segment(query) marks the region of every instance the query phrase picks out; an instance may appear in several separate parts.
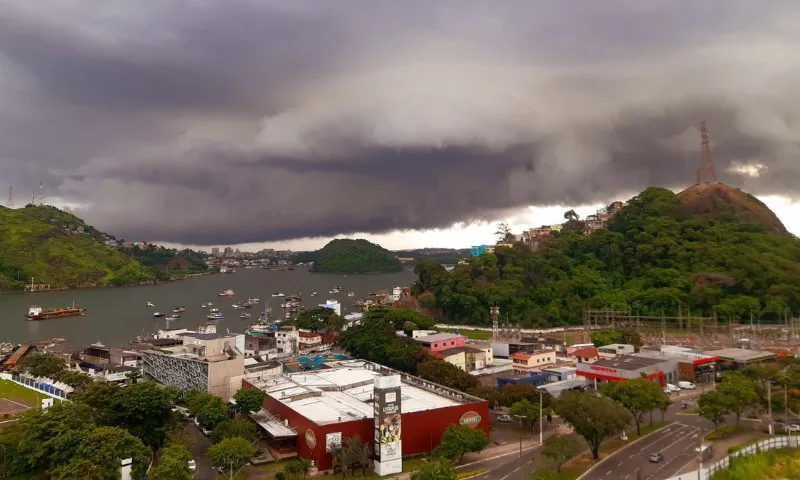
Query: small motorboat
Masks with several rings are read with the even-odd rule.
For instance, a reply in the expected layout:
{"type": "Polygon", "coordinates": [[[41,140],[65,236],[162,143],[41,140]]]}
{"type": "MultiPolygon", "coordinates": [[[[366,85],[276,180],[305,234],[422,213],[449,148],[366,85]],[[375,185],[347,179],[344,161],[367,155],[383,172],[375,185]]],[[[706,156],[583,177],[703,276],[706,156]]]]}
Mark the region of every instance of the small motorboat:
{"type": "Polygon", "coordinates": [[[331,289],[333,290],[329,290],[329,294],[336,294],[340,293],[340,290],[336,289],[331,289]]]}
{"type": "Polygon", "coordinates": [[[237,302],[232,304],[232,308],[237,309],[238,309],[242,308],[242,304],[237,302]]]}
{"type": "Polygon", "coordinates": [[[277,291],[271,295],[273,296],[271,297],[282,297],[286,296],[282,293],[283,292],[277,291]]]}
{"type": "Polygon", "coordinates": [[[167,321],[171,321],[178,320],[181,318],[180,315],[176,314],[172,314],[174,315],[170,315],[165,318],[167,321]]]}
{"type": "Polygon", "coordinates": [[[213,314],[215,313],[219,313],[219,309],[217,308],[211,308],[209,311],[209,313],[213,314]]]}
{"type": "Polygon", "coordinates": [[[217,320],[225,318],[224,317],[221,313],[217,312],[218,313],[213,313],[207,316],[207,319],[213,320],[217,320]]]}
{"type": "Polygon", "coordinates": [[[240,319],[250,319],[252,316],[252,314],[248,313],[243,313],[240,315],[240,319]]]}
{"type": "Polygon", "coordinates": [[[260,301],[260,299],[258,298],[248,298],[247,303],[252,304],[258,304],[260,301]]]}
{"type": "Polygon", "coordinates": [[[202,308],[210,308],[214,306],[213,302],[207,302],[202,304],[202,308]]]}
{"type": "Polygon", "coordinates": [[[147,303],[147,307],[155,307],[155,304],[151,302],[148,301],[147,303]]]}
{"type": "Polygon", "coordinates": [[[349,297],[354,297],[355,293],[353,292],[348,292],[347,295],[349,297]]]}
{"type": "Polygon", "coordinates": [[[234,291],[231,289],[229,289],[218,293],[218,296],[232,296],[234,295],[234,291]]]}
{"type": "Polygon", "coordinates": [[[153,315],[153,317],[160,318],[165,316],[165,314],[160,312],[154,312],[153,315]]]}
{"type": "Polygon", "coordinates": [[[182,306],[177,306],[173,309],[173,313],[181,313],[186,311],[186,308],[182,306]]]}
{"type": "Polygon", "coordinates": [[[312,292],[311,291],[310,296],[314,297],[312,296],[317,296],[317,292],[312,292]]]}

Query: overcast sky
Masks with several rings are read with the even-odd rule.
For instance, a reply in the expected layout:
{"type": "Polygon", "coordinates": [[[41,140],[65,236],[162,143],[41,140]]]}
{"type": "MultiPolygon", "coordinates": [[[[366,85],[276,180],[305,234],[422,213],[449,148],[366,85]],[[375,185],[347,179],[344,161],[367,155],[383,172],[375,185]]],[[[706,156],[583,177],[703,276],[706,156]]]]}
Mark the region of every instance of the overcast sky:
{"type": "Polygon", "coordinates": [[[0,188],[14,187],[17,205],[25,203],[41,180],[50,202],[78,206],[89,223],[118,237],[199,246],[250,244],[316,246],[332,236],[361,232],[392,246],[467,245],[487,241],[498,218],[522,225],[549,223],[569,206],[590,206],[629,196],[652,184],[678,189],[693,183],[699,155],[699,121],[707,120],[719,179],[770,200],[789,228],[800,233],[789,216],[800,217],[795,187],[800,179],[799,140],[800,2],[739,0],[672,1],[622,0],[499,1],[263,0],[38,0],[0,3],[0,188]]]}

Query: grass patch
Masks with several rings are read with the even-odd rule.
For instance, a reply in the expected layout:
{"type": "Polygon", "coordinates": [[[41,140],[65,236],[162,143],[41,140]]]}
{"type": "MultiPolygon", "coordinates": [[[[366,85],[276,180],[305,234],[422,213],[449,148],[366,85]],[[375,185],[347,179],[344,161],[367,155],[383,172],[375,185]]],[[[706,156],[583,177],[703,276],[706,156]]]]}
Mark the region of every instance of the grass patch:
{"type": "Polygon", "coordinates": [[[710,441],[724,439],[743,430],[743,427],[734,425],[724,425],[705,435],[705,439],[710,441]]]}
{"type": "MultiPolygon", "coordinates": [[[[490,331],[476,330],[460,329],[459,334],[469,339],[474,340],[490,340],[492,336],[492,332],[490,331]]],[[[455,333],[455,329],[440,329],[444,332],[455,333]]]]}
{"type": "Polygon", "coordinates": [[[10,380],[0,379],[0,398],[5,398],[22,402],[34,408],[41,404],[41,399],[49,397],[43,393],[40,393],[22,386],[10,380]]]}
{"type": "Polygon", "coordinates": [[[484,473],[488,471],[485,469],[478,469],[469,471],[466,472],[458,473],[456,477],[457,480],[459,480],[478,475],[479,475],[484,473]]]}
{"type": "Polygon", "coordinates": [[[687,409],[680,412],[679,413],[679,414],[684,415],[699,415],[699,408],[690,408],[692,409],[687,409]]]}

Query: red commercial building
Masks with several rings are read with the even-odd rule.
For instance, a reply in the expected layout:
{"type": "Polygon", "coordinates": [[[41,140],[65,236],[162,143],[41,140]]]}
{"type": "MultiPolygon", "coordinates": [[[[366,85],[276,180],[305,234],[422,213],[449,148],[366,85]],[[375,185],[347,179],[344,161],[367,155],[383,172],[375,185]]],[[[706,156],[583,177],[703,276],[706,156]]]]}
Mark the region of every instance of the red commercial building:
{"type": "Polygon", "coordinates": [[[402,432],[402,457],[427,453],[439,445],[443,433],[449,425],[463,425],[489,433],[488,403],[484,400],[366,361],[352,360],[328,364],[322,370],[289,374],[261,379],[243,379],[243,388],[260,388],[267,392],[262,411],[253,416],[271,441],[287,446],[293,446],[299,456],[313,461],[320,471],[332,469],[332,457],[327,450],[331,445],[340,444],[346,438],[358,436],[373,447],[376,435],[375,406],[375,378],[400,374],[400,408],[402,432]]]}

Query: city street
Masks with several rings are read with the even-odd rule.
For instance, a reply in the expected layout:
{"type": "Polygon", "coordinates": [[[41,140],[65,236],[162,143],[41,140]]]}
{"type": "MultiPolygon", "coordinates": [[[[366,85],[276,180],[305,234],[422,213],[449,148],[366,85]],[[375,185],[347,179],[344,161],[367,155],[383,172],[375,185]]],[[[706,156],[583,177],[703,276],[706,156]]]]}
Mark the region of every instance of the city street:
{"type": "MultiPolygon", "coordinates": [[[[708,420],[696,415],[681,415],[681,399],[699,396],[702,391],[698,391],[674,399],[664,416],[664,421],[675,423],[638,441],[627,446],[589,472],[582,480],[636,480],[636,471],[639,467],[642,472],[642,480],[662,480],[670,477],[692,459],[695,447],[699,445],[701,429],[704,435],[713,428],[708,420]],[[661,451],[665,458],[659,464],[650,464],[649,454],[661,451]]],[[[518,452],[469,464],[460,468],[460,472],[484,468],[487,472],[474,478],[481,480],[504,480],[527,479],[533,471],[541,466],[538,445],[524,450],[521,459],[518,452]]],[[[654,421],[661,421],[661,415],[657,411],[654,415],[654,421]]],[[[730,418],[731,423],[736,418],[730,418]]]]}
{"type": "Polygon", "coordinates": [[[206,452],[208,448],[212,443],[211,439],[204,436],[202,432],[191,422],[187,427],[188,432],[194,441],[191,447],[192,456],[196,462],[197,468],[195,478],[198,480],[215,480],[217,476],[214,469],[206,457],[206,452]]]}

